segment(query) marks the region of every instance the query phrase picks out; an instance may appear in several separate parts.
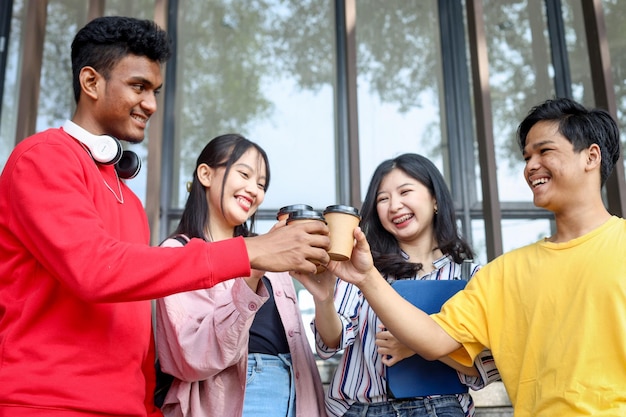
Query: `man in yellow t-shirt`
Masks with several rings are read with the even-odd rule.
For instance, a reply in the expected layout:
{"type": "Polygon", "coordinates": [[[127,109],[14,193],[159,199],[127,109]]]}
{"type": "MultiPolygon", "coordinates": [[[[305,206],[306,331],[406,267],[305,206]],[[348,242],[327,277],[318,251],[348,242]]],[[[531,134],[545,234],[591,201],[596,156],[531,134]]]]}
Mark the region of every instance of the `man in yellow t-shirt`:
{"type": "Polygon", "coordinates": [[[500,256],[481,269],[463,290],[448,301],[440,313],[429,316],[402,299],[386,282],[373,265],[368,243],[360,229],[355,232],[357,243],[350,261],[330,263],[329,267],[337,276],[359,287],[386,327],[401,341],[427,359],[434,360],[447,355],[468,366],[485,347],[491,350],[514,408],[515,416],[626,416],[626,220],[611,215],[602,202],[601,189],[620,156],[619,131],[613,118],[604,110],[586,108],[570,99],[554,99],[534,107],[518,128],[519,143],[525,162],[524,176],[533,193],[534,204],[555,213],[556,233],[550,237],[500,256]]]}

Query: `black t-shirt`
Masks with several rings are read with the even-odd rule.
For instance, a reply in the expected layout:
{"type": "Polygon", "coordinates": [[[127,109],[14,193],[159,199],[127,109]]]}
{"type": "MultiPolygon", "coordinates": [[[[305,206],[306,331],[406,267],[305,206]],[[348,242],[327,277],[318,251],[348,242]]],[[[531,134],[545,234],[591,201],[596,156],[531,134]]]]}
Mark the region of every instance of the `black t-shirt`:
{"type": "Polygon", "coordinates": [[[283,324],[282,323],[275,302],[272,286],[268,278],[264,276],[262,280],[269,293],[269,298],[256,313],[254,320],[250,329],[249,346],[249,353],[258,353],[276,355],[290,352],[283,324]]]}

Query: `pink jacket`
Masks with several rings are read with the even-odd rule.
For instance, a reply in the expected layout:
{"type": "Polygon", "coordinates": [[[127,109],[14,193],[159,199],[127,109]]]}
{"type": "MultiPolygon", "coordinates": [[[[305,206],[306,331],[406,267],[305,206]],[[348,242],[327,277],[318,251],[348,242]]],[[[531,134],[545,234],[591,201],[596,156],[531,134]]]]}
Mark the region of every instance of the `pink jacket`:
{"type": "MultiPolygon", "coordinates": [[[[257,294],[251,291],[243,279],[235,279],[218,284],[209,289],[176,294],[157,300],[157,348],[162,369],[176,377],[162,408],[164,415],[168,417],[240,417],[242,413],[246,379],[249,330],[256,312],[268,297],[267,289],[262,285],[257,294]]],[[[272,283],[276,304],[286,331],[296,377],[296,405],[297,415],[302,417],[325,416],[323,388],[313,355],[307,340],[298,306],[296,294],[292,279],[288,273],[265,273],[272,283]]],[[[168,240],[165,245],[180,245],[177,241],[168,240]]]]}

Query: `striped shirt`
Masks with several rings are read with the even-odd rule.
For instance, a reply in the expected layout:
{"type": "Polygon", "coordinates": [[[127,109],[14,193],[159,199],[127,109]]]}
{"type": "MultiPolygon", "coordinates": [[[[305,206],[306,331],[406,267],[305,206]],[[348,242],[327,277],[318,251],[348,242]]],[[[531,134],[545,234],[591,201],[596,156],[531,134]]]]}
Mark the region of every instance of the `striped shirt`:
{"type": "MultiPolygon", "coordinates": [[[[335,348],[330,348],[324,344],[313,322],[312,326],[315,336],[317,352],[322,359],[328,359],[340,351],[344,350],[326,395],[326,408],[330,416],[342,416],[354,402],[365,403],[375,403],[387,401],[385,369],[375,343],[375,337],[381,323],[365,298],[356,286],[338,279],[334,294],[335,305],[343,325],[343,329],[339,346],[335,348]]],[[[485,350],[477,357],[475,364],[481,377],[472,377],[459,373],[460,382],[474,389],[480,389],[489,383],[501,379],[489,350],[485,350]]],[[[435,270],[418,279],[439,280],[461,279],[462,266],[455,264],[450,256],[443,256],[434,263],[435,270]]],[[[474,417],[474,403],[469,393],[456,395],[467,417],[474,417]]],[[[472,263],[471,277],[479,270],[480,266],[472,263]]]]}

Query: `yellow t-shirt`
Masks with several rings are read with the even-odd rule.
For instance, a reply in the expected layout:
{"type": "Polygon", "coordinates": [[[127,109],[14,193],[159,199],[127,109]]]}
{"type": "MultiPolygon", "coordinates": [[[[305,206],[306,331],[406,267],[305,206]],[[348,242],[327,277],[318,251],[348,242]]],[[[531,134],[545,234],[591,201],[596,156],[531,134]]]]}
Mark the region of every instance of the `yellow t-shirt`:
{"type": "Polygon", "coordinates": [[[444,305],[441,312],[431,316],[439,325],[465,348],[451,355],[460,362],[471,364],[467,355],[473,358],[485,347],[490,347],[517,416],[626,416],[626,220],[612,216],[605,224],[585,235],[565,243],[537,242],[502,255],[481,269],[468,284],[465,290],[458,293],[444,305]]]}

